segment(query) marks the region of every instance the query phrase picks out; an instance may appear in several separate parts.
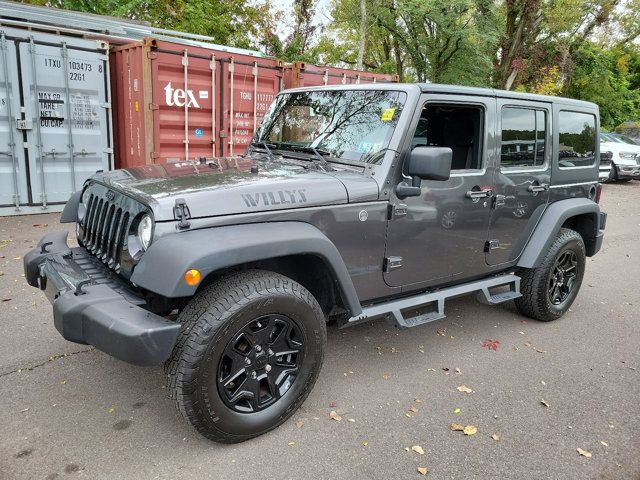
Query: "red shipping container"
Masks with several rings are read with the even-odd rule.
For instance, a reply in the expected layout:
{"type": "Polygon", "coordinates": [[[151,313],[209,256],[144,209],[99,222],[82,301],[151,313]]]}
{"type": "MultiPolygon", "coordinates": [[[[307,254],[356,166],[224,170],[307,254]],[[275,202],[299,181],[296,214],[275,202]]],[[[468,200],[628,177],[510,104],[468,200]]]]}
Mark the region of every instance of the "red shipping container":
{"type": "Polygon", "coordinates": [[[282,86],[283,64],[278,60],[238,52],[232,49],[227,51],[147,38],[143,41],[113,48],[110,55],[114,126],[116,137],[116,166],[120,168],[195,159],[237,155],[245,152],[257,125],[282,86]]]}
{"type": "Polygon", "coordinates": [[[390,82],[397,83],[399,79],[398,75],[376,73],[332,67],[315,65],[303,62],[295,62],[285,66],[284,77],[284,88],[310,87],[315,86],[349,84],[362,84],[382,82],[390,82]]]}

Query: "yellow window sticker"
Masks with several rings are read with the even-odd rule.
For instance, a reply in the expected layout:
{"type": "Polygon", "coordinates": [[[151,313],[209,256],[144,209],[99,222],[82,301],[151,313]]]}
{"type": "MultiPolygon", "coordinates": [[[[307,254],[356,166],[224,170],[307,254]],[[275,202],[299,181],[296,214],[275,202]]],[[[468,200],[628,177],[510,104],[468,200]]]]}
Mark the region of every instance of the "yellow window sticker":
{"type": "Polygon", "coordinates": [[[394,115],[396,110],[395,108],[388,108],[384,110],[383,111],[381,115],[381,121],[387,122],[393,120],[394,115]]]}

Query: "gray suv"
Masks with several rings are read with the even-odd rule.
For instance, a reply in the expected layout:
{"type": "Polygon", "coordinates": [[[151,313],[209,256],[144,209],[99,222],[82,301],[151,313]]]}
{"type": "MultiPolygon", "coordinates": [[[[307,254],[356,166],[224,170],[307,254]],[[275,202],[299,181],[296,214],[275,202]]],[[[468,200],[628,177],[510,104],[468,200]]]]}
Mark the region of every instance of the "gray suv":
{"type": "Polygon", "coordinates": [[[139,365],[164,364],[170,393],[178,410],[204,437],[221,442],[240,442],[271,430],[289,418],[309,394],[319,374],[325,350],[327,322],[349,326],[375,318],[385,318],[401,328],[411,328],[444,318],[447,298],[475,293],[480,301],[492,305],[514,300],[521,314],[543,321],[557,320],[568,310],[579,291],[588,258],[601,248],[606,217],[599,207],[598,106],[573,100],[500,91],[428,84],[381,84],[288,90],[278,95],[256,133],[246,156],[199,160],[97,173],[68,201],[60,221],[75,223],[79,247],[67,247],[66,232],[48,234],[23,260],[28,283],[43,290],[53,304],[54,327],[68,340],[92,345],[117,358],[139,365]]]}

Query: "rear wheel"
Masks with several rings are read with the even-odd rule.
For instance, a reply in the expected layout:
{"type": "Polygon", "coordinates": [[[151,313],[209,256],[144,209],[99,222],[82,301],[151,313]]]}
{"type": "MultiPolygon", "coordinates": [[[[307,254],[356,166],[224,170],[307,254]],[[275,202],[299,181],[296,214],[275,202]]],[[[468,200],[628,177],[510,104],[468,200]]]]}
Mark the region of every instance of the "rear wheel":
{"type": "Polygon", "coordinates": [[[267,271],[253,270],[232,274],[203,289],[181,313],[178,320],[183,326],[175,349],[167,365],[170,394],[178,410],[201,434],[212,440],[225,443],[240,442],[264,433],[278,426],[293,414],[311,391],[321,368],[326,340],[326,328],[324,315],[316,300],[304,287],[285,276],[267,271]]]}
{"type": "Polygon", "coordinates": [[[581,236],[575,231],[562,228],[539,267],[531,269],[524,269],[520,270],[522,296],[514,301],[520,313],[532,318],[543,321],[550,321],[559,318],[569,309],[576,297],[581,285],[585,270],[586,258],[584,243],[581,236]]]}

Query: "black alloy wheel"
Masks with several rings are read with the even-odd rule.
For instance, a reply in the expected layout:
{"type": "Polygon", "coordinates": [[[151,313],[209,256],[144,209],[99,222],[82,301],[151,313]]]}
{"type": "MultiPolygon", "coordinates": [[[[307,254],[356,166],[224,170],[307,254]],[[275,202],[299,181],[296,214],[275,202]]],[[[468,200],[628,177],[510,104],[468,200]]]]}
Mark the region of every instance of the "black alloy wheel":
{"type": "Polygon", "coordinates": [[[578,261],[576,253],[572,250],[567,250],[560,255],[557,259],[549,279],[549,290],[548,288],[549,299],[552,304],[557,306],[562,304],[571,294],[577,275],[578,261]]]}
{"type": "Polygon", "coordinates": [[[304,357],[304,342],[300,329],[294,321],[283,315],[265,315],[251,322],[240,330],[227,344],[219,362],[217,379],[219,392],[224,402],[233,410],[243,413],[254,413],[270,407],[282,397],[291,387],[295,381],[304,357]]]}

